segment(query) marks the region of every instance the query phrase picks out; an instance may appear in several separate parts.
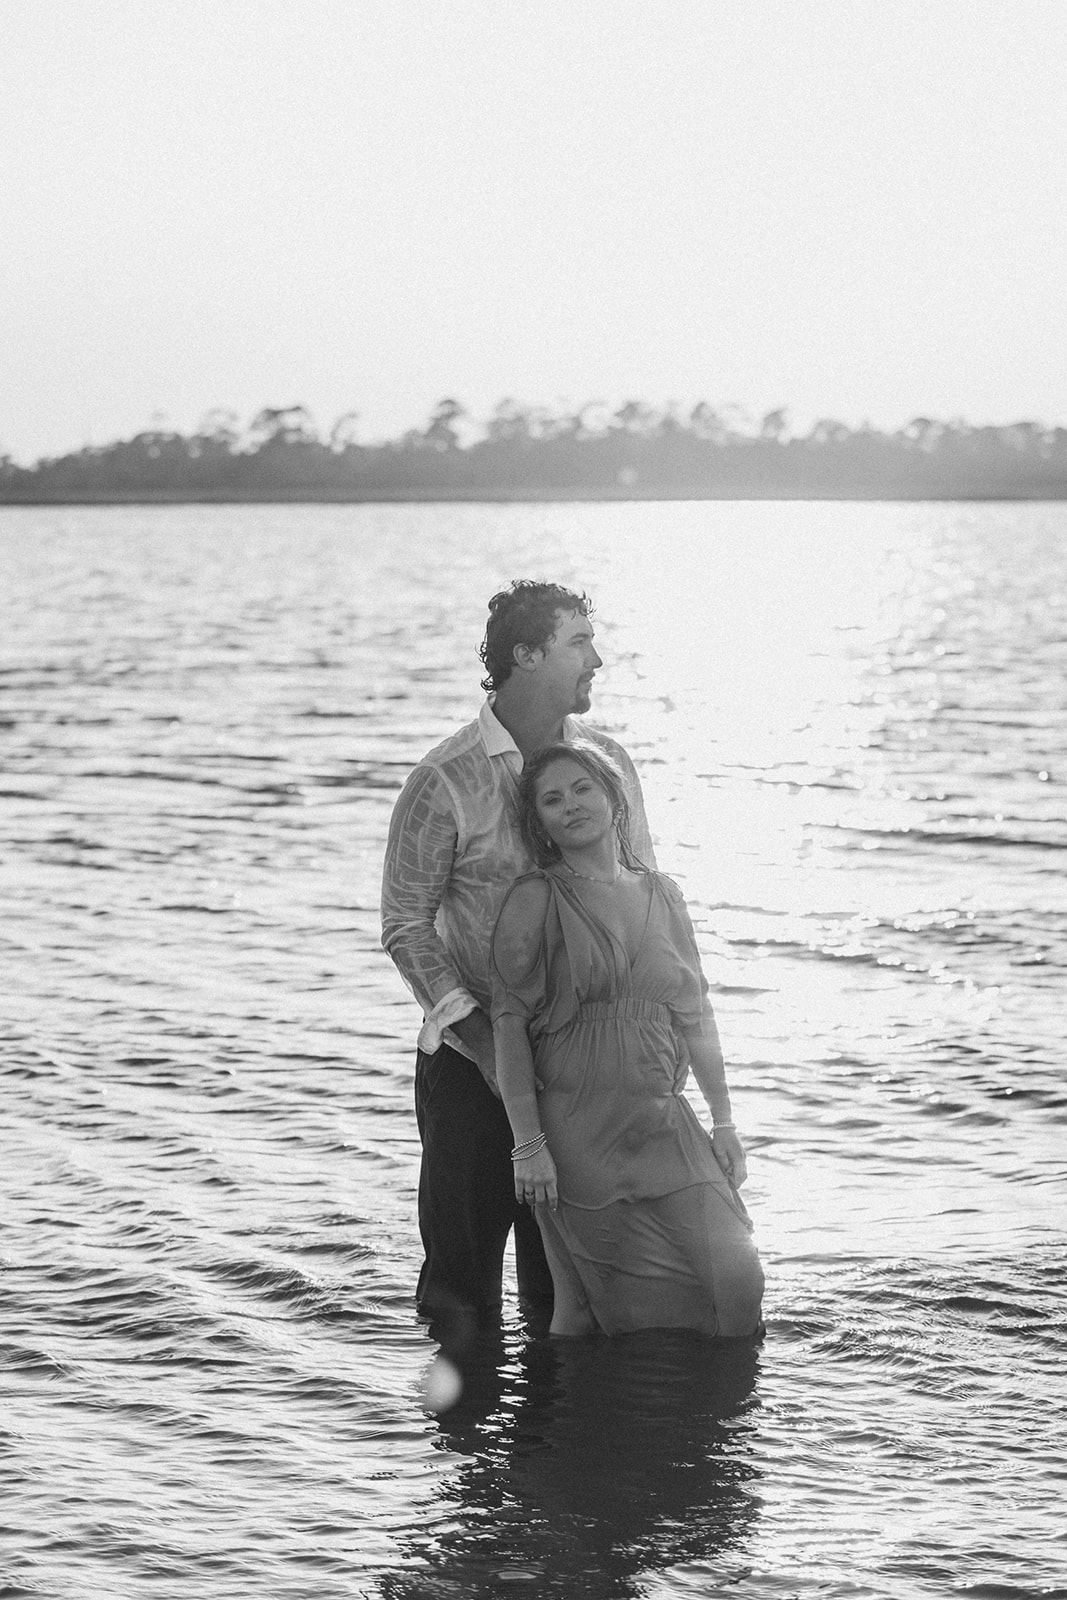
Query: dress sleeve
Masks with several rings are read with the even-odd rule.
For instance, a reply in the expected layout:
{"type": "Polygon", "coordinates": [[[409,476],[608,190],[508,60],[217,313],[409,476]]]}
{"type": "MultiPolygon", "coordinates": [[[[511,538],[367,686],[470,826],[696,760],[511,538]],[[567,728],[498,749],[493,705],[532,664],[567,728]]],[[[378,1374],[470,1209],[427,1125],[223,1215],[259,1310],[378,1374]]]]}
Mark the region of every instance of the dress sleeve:
{"type": "Polygon", "coordinates": [[[544,1007],[546,986],[545,925],[550,893],[548,886],[538,873],[518,879],[508,892],[500,911],[493,934],[491,958],[492,997],[491,1014],[493,1021],[504,1015],[517,1015],[530,1022],[544,1007]]]}
{"type": "Polygon", "coordinates": [[[694,1027],[701,1022],[708,983],[704,973],[691,919],[683,894],[676,884],[663,874],[658,874],[659,881],[664,890],[669,908],[672,941],[678,957],[678,985],[671,1009],[676,1026],[682,1029],[694,1027]]]}

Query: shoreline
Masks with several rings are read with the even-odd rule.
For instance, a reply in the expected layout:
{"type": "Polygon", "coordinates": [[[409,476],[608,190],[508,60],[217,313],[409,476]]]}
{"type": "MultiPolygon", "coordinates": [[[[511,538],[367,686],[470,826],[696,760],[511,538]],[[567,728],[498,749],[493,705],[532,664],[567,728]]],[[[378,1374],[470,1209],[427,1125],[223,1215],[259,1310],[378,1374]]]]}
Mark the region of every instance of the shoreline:
{"type": "Polygon", "coordinates": [[[300,490],[254,494],[138,492],[103,491],[99,493],[80,492],[67,495],[0,494],[0,507],[58,507],[182,505],[326,505],[454,504],[519,505],[599,503],[783,502],[885,504],[955,503],[960,504],[1057,504],[1067,501],[1067,485],[1059,494],[1046,488],[1029,492],[923,492],[887,494],[883,491],[844,490],[804,493],[748,487],[742,490],[713,492],[703,489],[641,492],[632,485],[615,493],[605,490],[569,489],[497,493],[484,488],[447,492],[431,488],[422,493],[409,488],[358,495],[300,490]]]}

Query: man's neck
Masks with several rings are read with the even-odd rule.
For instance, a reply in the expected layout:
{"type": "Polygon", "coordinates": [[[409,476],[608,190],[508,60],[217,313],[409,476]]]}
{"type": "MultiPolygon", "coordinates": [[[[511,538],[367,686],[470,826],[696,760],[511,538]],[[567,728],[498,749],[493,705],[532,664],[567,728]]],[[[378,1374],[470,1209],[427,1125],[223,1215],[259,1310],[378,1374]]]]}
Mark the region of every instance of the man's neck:
{"type": "Polygon", "coordinates": [[[562,741],[564,733],[564,718],[528,703],[518,696],[505,693],[506,685],[497,692],[492,705],[493,714],[512,737],[523,758],[524,764],[535,751],[549,744],[562,741]]]}

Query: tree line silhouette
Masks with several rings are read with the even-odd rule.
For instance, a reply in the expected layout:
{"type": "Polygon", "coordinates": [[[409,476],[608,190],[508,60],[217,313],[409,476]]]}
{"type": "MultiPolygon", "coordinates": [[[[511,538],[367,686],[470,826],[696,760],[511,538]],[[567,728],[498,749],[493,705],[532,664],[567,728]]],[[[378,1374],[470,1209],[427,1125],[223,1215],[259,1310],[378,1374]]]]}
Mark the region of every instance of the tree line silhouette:
{"type": "Polygon", "coordinates": [[[686,409],[631,400],[614,409],[596,401],[558,413],[506,399],[479,425],[456,399],[444,398],[422,426],[385,441],[361,442],[357,412],[345,413],[323,436],[305,406],[264,407],[243,430],[234,412],[211,411],[191,435],[155,426],[127,439],[42,459],[25,468],[0,455],[0,503],[199,501],[341,501],[701,498],[1010,499],[1067,498],[1067,429],[1026,421],[995,427],[917,417],[893,433],[823,418],[802,435],[793,432],[784,407],[754,419],[735,406],[716,409],[703,401],[686,409]]]}

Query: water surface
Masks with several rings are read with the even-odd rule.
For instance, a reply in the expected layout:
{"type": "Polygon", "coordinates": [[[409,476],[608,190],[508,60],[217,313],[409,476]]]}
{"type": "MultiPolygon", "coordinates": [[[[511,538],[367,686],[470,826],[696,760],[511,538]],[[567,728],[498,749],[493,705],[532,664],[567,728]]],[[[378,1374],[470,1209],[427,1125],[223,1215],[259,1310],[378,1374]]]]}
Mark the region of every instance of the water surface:
{"type": "Polygon", "coordinates": [[[634,505],[10,509],[0,512],[0,943],[4,1117],[0,1592],[86,1600],[469,1596],[730,1597],[1067,1595],[1062,1509],[1067,1292],[1063,993],[1067,956],[1067,507],[646,503],[634,505]],[[594,715],[639,762],[661,864],[680,879],[693,906],[751,1161],[747,1198],[768,1272],[768,1338],[759,1352],[719,1352],[670,1334],[570,1347],[530,1336],[510,1299],[501,1332],[473,1350],[459,1402],[437,1415],[423,1403],[436,1342],[414,1315],[416,1138],[410,1099],[416,1010],[378,944],[378,877],[389,808],[412,762],[476,711],[485,599],[512,575],[551,575],[592,591],[603,658],[594,715]]]}

